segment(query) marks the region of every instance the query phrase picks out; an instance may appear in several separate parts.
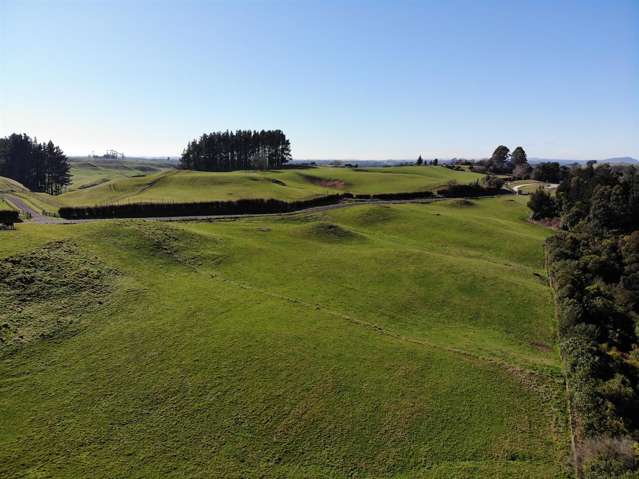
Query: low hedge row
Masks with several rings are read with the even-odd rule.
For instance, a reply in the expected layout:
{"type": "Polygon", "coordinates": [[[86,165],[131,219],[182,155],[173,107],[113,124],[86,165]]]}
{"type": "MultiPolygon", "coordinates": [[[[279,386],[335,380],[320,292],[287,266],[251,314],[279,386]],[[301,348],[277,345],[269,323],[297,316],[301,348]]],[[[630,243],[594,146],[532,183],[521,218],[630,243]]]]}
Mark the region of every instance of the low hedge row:
{"type": "Polygon", "coordinates": [[[450,184],[445,188],[437,191],[438,195],[449,198],[469,197],[492,196],[503,194],[509,194],[509,192],[505,190],[497,188],[487,188],[476,182],[477,183],[465,184],[450,184]]]}
{"type": "MultiPolygon", "coordinates": [[[[73,219],[139,218],[148,217],[227,215],[261,214],[270,213],[286,213],[313,207],[337,204],[345,199],[372,200],[390,201],[395,200],[428,199],[438,196],[429,190],[418,192],[407,192],[368,194],[355,194],[347,193],[328,195],[312,199],[290,202],[273,199],[244,199],[233,201],[223,201],[180,203],[137,203],[79,207],[63,207],[59,209],[59,214],[62,218],[73,219]]],[[[437,195],[448,198],[472,196],[486,196],[500,194],[498,190],[483,188],[477,185],[449,185],[449,187],[438,191],[437,195]]]]}
{"type": "Polygon", "coordinates": [[[180,203],[138,203],[107,205],[87,207],[63,207],[59,209],[59,216],[68,219],[128,218],[188,216],[223,215],[265,214],[272,213],[285,213],[313,207],[337,204],[344,198],[353,196],[346,194],[334,194],[307,200],[290,202],[273,199],[242,199],[234,201],[223,201],[180,203]]]}

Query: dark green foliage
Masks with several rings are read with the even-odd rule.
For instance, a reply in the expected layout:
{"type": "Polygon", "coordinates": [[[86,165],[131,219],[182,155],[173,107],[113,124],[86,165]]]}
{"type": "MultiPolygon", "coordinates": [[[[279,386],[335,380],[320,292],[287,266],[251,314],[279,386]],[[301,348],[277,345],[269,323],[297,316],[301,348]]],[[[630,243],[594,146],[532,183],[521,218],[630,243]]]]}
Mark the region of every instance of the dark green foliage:
{"type": "Polygon", "coordinates": [[[482,178],[481,182],[483,187],[487,189],[497,190],[501,189],[504,184],[505,183],[503,179],[497,176],[491,175],[487,175],[482,178]]]}
{"type": "Polygon", "coordinates": [[[514,168],[518,168],[518,173],[527,172],[529,167],[527,160],[527,156],[523,148],[520,146],[515,149],[512,156],[508,147],[500,144],[494,151],[491,158],[478,161],[471,166],[471,170],[482,173],[508,174],[513,173],[514,168]]]}
{"type": "Polygon", "coordinates": [[[514,149],[511,155],[511,161],[514,167],[521,165],[528,165],[527,155],[524,149],[520,145],[514,149]]]}
{"type": "Polygon", "coordinates": [[[628,443],[639,436],[639,238],[637,215],[637,172],[635,167],[614,168],[604,164],[596,168],[591,163],[585,168],[573,168],[558,188],[557,199],[561,210],[563,228],[568,229],[547,240],[549,272],[556,292],[562,355],[565,359],[572,406],[577,418],[577,439],[589,438],[584,449],[584,470],[588,478],[618,477],[638,467],[633,453],[628,453],[628,443]]]}
{"type": "Polygon", "coordinates": [[[61,217],[71,219],[96,218],[132,218],[155,217],[187,216],[220,215],[263,214],[289,212],[311,207],[338,204],[342,198],[353,197],[349,194],[335,194],[302,201],[289,202],[273,199],[243,199],[235,201],[221,201],[186,203],[137,203],[121,204],[86,207],[66,207],[60,208],[59,213],[61,217]]]}
{"type": "Polygon", "coordinates": [[[68,160],[60,148],[51,142],[46,143],[39,143],[25,134],[13,134],[4,138],[0,138],[0,175],[18,181],[33,191],[44,192],[51,194],[60,194],[69,183],[71,178],[68,160]]]}
{"type": "Polygon", "coordinates": [[[510,151],[509,148],[503,145],[501,145],[496,148],[491,157],[490,161],[495,171],[502,170],[506,168],[506,164],[508,160],[510,151]]]}
{"type": "Polygon", "coordinates": [[[636,229],[639,224],[639,173],[636,167],[632,166],[615,167],[605,164],[595,168],[593,163],[589,163],[586,168],[574,168],[570,170],[568,175],[563,178],[557,190],[557,201],[562,214],[562,223],[567,230],[574,227],[581,221],[589,221],[597,231],[614,230],[626,232],[636,229]]]}
{"type": "Polygon", "coordinates": [[[420,155],[417,160],[416,163],[417,166],[422,166],[424,162],[423,158],[420,156],[422,155],[420,155]]]}
{"type": "Polygon", "coordinates": [[[531,195],[527,205],[532,211],[531,219],[537,220],[556,217],[558,213],[557,204],[553,197],[542,188],[540,188],[531,195]]]}
{"type": "Polygon", "coordinates": [[[460,197],[471,197],[490,196],[502,194],[506,194],[508,193],[500,188],[495,188],[487,186],[484,186],[477,181],[470,184],[459,184],[453,181],[448,184],[447,188],[438,190],[438,195],[449,198],[460,197]]]}
{"type": "MultiPolygon", "coordinates": [[[[132,218],[186,216],[227,215],[282,213],[291,212],[313,207],[336,204],[345,199],[374,200],[388,201],[393,200],[404,200],[433,198],[435,194],[429,191],[409,192],[370,194],[353,194],[347,193],[328,195],[307,200],[289,202],[273,199],[245,199],[234,201],[193,202],[189,203],[135,203],[95,206],[91,207],[64,207],[59,209],[59,215],[64,218],[71,219],[106,218],[132,218]]],[[[486,190],[480,188],[476,196],[487,195],[486,190]]]]}
{"type": "Polygon", "coordinates": [[[0,225],[11,227],[17,222],[19,221],[19,215],[18,211],[12,210],[0,210],[0,225]]]}
{"type": "Polygon", "coordinates": [[[553,183],[558,183],[568,176],[569,172],[569,168],[561,165],[556,162],[545,162],[535,165],[533,169],[532,168],[531,178],[538,181],[553,183]]]}
{"type": "Polygon", "coordinates": [[[183,152],[180,162],[180,167],[184,169],[204,171],[221,171],[280,168],[288,162],[291,157],[289,141],[281,130],[256,131],[246,130],[238,130],[234,132],[215,132],[203,135],[198,139],[191,141],[183,152]]]}

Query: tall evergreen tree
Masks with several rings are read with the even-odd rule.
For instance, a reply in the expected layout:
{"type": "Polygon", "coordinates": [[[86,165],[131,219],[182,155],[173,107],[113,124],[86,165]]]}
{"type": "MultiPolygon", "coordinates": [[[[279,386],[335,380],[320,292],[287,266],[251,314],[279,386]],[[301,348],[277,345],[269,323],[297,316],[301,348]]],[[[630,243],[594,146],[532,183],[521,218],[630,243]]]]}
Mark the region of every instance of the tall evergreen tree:
{"type": "Polygon", "coordinates": [[[37,138],[31,139],[27,134],[13,134],[4,138],[0,138],[0,176],[8,177],[20,182],[33,191],[44,192],[51,194],[60,194],[70,182],[71,176],[68,160],[60,148],[50,141],[46,144],[37,142],[37,138]]]}
{"type": "Polygon", "coordinates": [[[511,161],[514,167],[521,165],[528,165],[527,155],[524,149],[520,145],[514,149],[511,155],[511,161]]]}
{"type": "Polygon", "coordinates": [[[290,143],[283,132],[279,130],[260,131],[242,130],[232,132],[228,131],[222,132],[216,132],[205,134],[189,143],[184,151],[180,161],[180,168],[207,171],[226,171],[242,169],[266,169],[279,168],[288,162],[291,158],[290,143]]]}
{"type": "Polygon", "coordinates": [[[501,145],[496,148],[491,157],[490,162],[495,172],[506,169],[510,151],[509,148],[503,145],[501,145]]]}

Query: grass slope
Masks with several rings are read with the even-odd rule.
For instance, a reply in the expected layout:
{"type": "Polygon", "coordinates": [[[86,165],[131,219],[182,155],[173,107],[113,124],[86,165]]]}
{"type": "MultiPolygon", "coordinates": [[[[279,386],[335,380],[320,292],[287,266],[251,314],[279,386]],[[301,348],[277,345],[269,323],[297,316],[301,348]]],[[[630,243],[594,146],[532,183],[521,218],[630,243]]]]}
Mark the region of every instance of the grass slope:
{"type": "Polygon", "coordinates": [[[14,209],[11,204],[10,204],[4,200],[5,199],[0,198],[0,210],[10,210],[14,209]]]}
{"type": "MultiPolygon", "coordinates": [[[[64,319],[62,327],[50,329],[43,339],[33,334],[2,348],[0,364],[0,476],[5,477],[253,477],[542,478],[563,476],[566,438],[560,406],[559,367],[548,287],[535,275],[542,270],[542,242],[548,231],[525,222],[525,208],[517,201],[500,198],[466,203],[453,201],[427,205],[361,206],[293,217],[196,223],[163,223],[114,221],[61,226],[23,224],[0,240],[0,260],[4,268],[18,268],[10,276],[32,284],[31,296],[52,306],[39,311],[38,327],[64,319]],[[61,294],[48,297],[37,266],[42,260],[51,265],[45,270],[66,277],[61,294]],[[93,270],[98,288],[88,289],[59,263],[76,270],[93,270]],[[87,303],[86,312],[61,305],[69,295],[75,304],[87,303]]],[[[0,289],[28,314],[32,304],[21,300],[14,283],[0,278],[0,289]]]]}
{"type": "Polygon", "coordinates": [[[70,190],[84,189],[118,179],[123,179],[131,177],[139,177],[157,173],[171,168],[170,164],[164,162],[145,160],[105,160],[95,159],[88,157],[77,157],[70,160],[72,182],[70,186],[70,190]]]}
{"type": "MultiPolygon", "coordinates": [[[[39,209],[53,212],[62,206],[87,206],[101,204],[140,202],[191,202],[248,198],[274,198],[289,201],[316,197],[337,192],[372,193],[425,191],[437,189],[452,180],[462,183],[468,183],[481,177],[475,173],[455,171],[441,167],[412,167],[380,168],[367,170],[322,167],[317,169],[269,171],[242,171],[221,173],[169,170],[145,176],[115,179],[92,187],[76,189],[55,197],[35,193],[21,196],[26,197],[39,209]]],[[[86,175],[79,182],[87,180],[86,175]]]]}

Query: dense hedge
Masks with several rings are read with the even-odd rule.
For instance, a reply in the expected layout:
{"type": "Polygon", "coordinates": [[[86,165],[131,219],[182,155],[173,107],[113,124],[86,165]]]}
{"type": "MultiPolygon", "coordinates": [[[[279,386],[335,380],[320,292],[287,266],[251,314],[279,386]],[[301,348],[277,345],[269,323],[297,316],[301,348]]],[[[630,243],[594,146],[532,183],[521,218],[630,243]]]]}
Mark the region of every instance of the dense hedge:
{"type": "Polygon", "coordinates": [[[138,203],[107,205],[88,207],[64,207],[59,209],[59,215],[64,218],[71,219],[126,218],[159,217],[186,216],[227,215],[282,213],[290,212],[312,207],[329,205],[338,203],[344,198],[352,198],[351,194],[335,194],[302,201],[289,202],[273,199],[244,199],[233,201],[223,201],[180,203],[138,203]]]}
{"type": "MultiPolygon", "coordinates": [[[[345,199],[389,201],[436,198],[436,194],[430,191],[420,191],[416,192],[406,192],[367,194],[358,194],[344,193],[324,196],[313,199],[289,202],[273,199],[244,199],[233,201],[223,201],[180,203],[138,203],[107,205],[84,207],[63,207],[59,209],[59,216],[68,219],[90,219],[188,216],[233,215],[279,213],[291,212],[313,207],[337,204],[345,199]]],[[[490,196],[509,192],[493,188],[486,188],[478,183],[467,185],[459,185],[451,183],[448,187],[437,192],[440,197],[450,198],[463,197],[490,196]]]]}
{"type": "Polygon", "coordinates": [[[5,225],[10,226],[19,221],[19,212],[15,210],[0,210],[0,223],[5,225]]]}
{"type": "Polygon", "coordinates": [[[502,194],[511,194],[507,191],[499,188],[487,188],[482,186],[479,182],[468,184],[459,184],[451,183],[445,188],[437,191],[438,195],[449,198],[469,197],[492,196],[502,194]]]}

